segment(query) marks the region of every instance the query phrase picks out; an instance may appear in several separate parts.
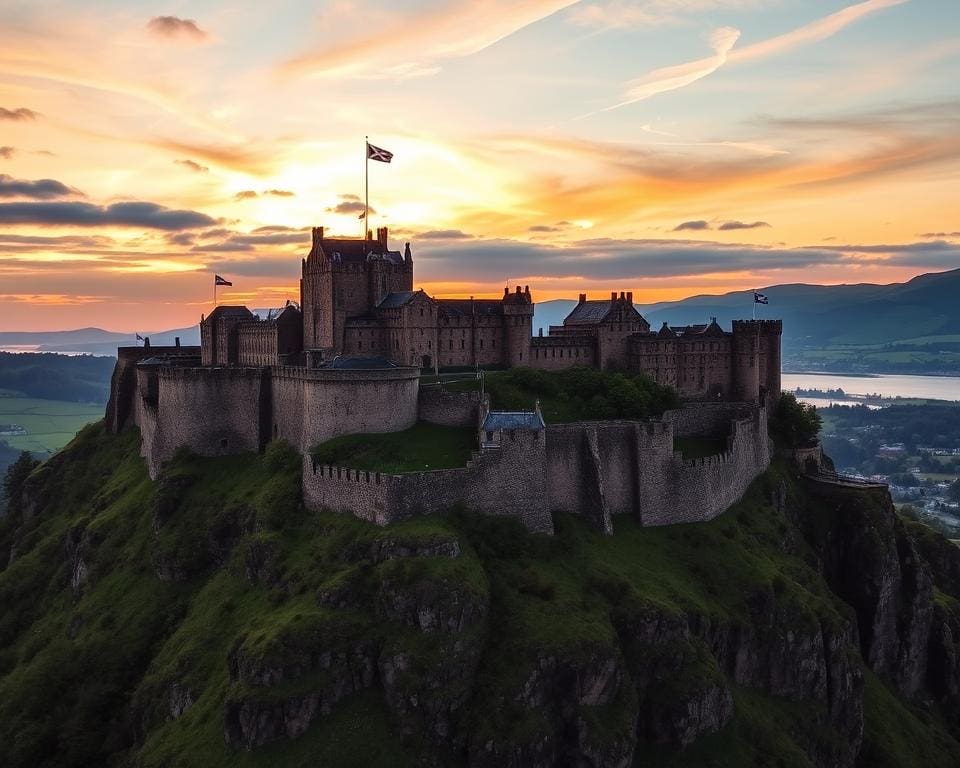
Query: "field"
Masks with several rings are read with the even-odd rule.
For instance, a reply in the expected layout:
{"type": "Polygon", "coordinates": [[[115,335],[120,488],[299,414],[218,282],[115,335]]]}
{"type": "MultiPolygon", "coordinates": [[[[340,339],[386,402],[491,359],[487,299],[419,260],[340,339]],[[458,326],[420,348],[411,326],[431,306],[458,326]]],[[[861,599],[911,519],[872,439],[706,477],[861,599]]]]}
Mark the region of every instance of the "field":
{"type": "Polygon", "coordinates": [[[103,406],[83,404],[61,401],[16,397],[0,396],[0,424],[15,424],[25,428],[28,434],[0,436],[0,439],[17,449],[52,453],[66,445],[84,425],[101,419],[103,415],[103,406]]]}

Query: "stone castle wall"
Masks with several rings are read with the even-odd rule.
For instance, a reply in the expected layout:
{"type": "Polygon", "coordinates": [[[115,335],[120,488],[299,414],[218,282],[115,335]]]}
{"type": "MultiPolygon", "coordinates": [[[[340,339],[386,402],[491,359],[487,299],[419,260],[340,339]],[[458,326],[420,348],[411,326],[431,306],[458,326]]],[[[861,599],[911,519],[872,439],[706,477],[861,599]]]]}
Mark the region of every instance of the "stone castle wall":
{"type": "Polygon", "coordinates": [[[545,485],[545,449],[543,432],[518,432],[506,438],[502,449],[476,452],[464,468],[395,475],[391,475],[327,466],[316,466],[309,455],[304,456],[303,495],[306,506],[311,509],[330,509],[348,512],[381,526],[418,514],[437,512],[461,504],[481,514],[512,516],[520,519],[529,530],[542,533],[553,533],[545,485]]]}
{"type": "Polygon", "coordinates": [[[476,452],[465,468],[399,475],[386,475],[333,467],[315,466],[308,455],[304,460],[303,493],[308,508],[342,510],[382,525],[420,513],[436,512],[461,504],[479,513],[518,516],[531,531],[552,531],[551,511],[562,511],[583,515],[602,530],[612,532],[612,514],[632,514],[648,526],[711,520],[740,499],[751,482],[768,467],[771,458],[764,409],[727,406],[699,406],[694,417],[668,411],[663,420],[648,422],[620,421],[552,425],[542,432],[518,431],[506,439],[501,449],[476,452]],[[721,455],[688,461],[672,449],[676,422],[692,430],[695,423],[711,426],[726,416],[727,448],[721,455]]]}
{"type": "Polygon", "coordinates": [[[443,426],[476,428],[479,422],[481,403],[480,392],[468,392],[462,393],[450,392],[439,385],[420,386],[418,400],[419,420],[443,426]]]}

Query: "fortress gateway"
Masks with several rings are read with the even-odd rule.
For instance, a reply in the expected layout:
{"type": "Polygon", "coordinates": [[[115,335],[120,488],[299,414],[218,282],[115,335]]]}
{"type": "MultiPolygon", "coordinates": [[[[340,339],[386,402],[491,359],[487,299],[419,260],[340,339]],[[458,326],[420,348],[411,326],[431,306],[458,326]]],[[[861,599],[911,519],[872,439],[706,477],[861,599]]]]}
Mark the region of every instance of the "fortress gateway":
{"type": "Polygon", "coordinates": [[[501,299],[436,299],[413,287],[413,257],[408,243],[403,252],[390,250],[386,227],[367,239],[325,237],[323,228],[313,228],[311,249],[302,263],[299,302],[259,317],[243,306],[219,306],[201,321],[201,347],[120,347],[107,410],[107,425],[115,432],[132,423],[141,428],[142,452],[153,478],[181,445],[203,456],[260,450],[272,439],[284,439],[304,454],[304,499],[308,506],[342,509],[382,524],[396,518],[462,503],[482,513],[518,515],[531,530],[551,531],[551,510],[584,514],[609,531],[611,514],[630,512],[649,525],[712,518],[738,499],[752,479],[770,463],[765,412],[780,394],[780,321],[734,321],[731,332],[716,323],[653,329],[634,307],[631,293],[611,293],[609,299],[589,300],[584,293],[561,326],[551,326],[547,335],[532,336],[534,306],[529,287],[506,288],[501,299]],[[477,393],[453,394],[436,385],[421,385],[421,374],[454,367],[529,367],[555,370],[580,364],[640,373],[678,390],[686,405],[653,422],[625,421],[545,425],[539,413],[498,413],[477,393]],[[466,468],[389,476],[340,467],[315,467],[308,454],[312,446],[342,434],[402,431],[420,420],[477,429],[477,449],[466,468]],[[674,452],[674,437],[726,437],[727,450],[716,456],[691,461],[674,452]]]}

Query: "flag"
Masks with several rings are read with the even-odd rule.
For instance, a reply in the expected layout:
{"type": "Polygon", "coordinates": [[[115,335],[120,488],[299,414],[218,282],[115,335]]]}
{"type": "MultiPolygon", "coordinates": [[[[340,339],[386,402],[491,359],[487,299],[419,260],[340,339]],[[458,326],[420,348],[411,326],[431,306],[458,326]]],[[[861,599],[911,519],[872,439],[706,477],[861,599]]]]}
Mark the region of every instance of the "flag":
{"type": "Polygon", "coordinates": [[[754,302],[758,304],[762,304],[767,305],[769,302],[767,296],[764,294],[754,291],[754,302]]]}
{"type": "Polygon", "coordinates": [[[232,286],[232,282],[228,281],[219,275],[215,275],[215,286],[232,286]]]}
{"type": "Polygon", "coordinates": [[[366,216],[366,211],[363,211],[358,215],[358,219],[364,219],[366,216]]]}
{"type": "Polygon", "coordinates": [[[144,337],[142,336],[138,333],[136,333],[136,340],[139,341],[144,341],[144,337]]]}
{"type": "Polygon", "coordinates": [[[367,159],[386,163],[390,163],[394,154],[387,150],[375,146],[367,142],[367,159]]]}

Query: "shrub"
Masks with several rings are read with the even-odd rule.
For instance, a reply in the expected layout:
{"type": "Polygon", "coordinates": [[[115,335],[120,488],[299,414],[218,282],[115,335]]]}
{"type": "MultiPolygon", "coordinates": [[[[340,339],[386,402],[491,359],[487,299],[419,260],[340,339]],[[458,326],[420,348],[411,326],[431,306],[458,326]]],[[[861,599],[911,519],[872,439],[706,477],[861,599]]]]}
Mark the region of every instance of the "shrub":
{"type": "Polygon", "coordinates": [[[809,405],[799,402],[793,393],[783,393],[769,421],[770,430],[776,442],[786,447],[794,448],[811,447],[815,445],[822,425],[822,421],[814,406],[809,405]]]}

